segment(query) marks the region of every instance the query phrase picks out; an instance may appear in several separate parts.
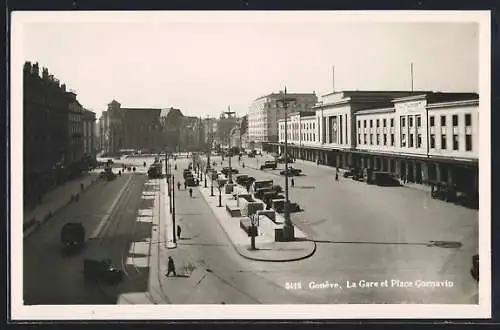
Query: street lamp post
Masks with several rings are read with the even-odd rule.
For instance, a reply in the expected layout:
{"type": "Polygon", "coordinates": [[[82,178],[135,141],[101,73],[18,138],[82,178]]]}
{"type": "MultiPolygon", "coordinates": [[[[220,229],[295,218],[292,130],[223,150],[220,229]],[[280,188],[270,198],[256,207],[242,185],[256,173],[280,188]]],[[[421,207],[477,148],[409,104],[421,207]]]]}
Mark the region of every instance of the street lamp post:
{"type": "Polygon", "coordinates": [[[231,160],[232,156],[231,143],[231,139],[233,134],[236,127],[234,127],[230,130],[229,137],[228,149],[229,165],[229,171],[228,184],[233,184],[232,175],[232,171],[231,160]]]}
{"type": "MultiPolygon", "coordinates": [[[[175,189],[172,189],[172,199],[171,197],[172,203],[172,224],[173,238],[173,242],[176,243],[176,225],[175,220],[176,222],[175,215],[175,189]]],[[[172,185],[173,187],[174,176],[172,173],[172,185]]]]}
{"type": "Polygon", "coordinates": [[[290,218],[289,205],[289,198],[288,161],[288,140],[287,115],[287,111],[288,103],[296,101],[295,99],[286,97],[287,92],[285,85],[284,96],[280,101],[283,105],[284,109],[284,113],[285,121],[284,125],[285,127],[285,142],[284,146],[285,160],[285,197],[284,214],[285,218],[284,227],[284,240],[290,241],[294,239],[294,227],[292,223],[290,218]]]}
{"type": "Polygon", "coordinates": [[[214,194],[213,187],[214,189],[213,183],[215,175],[212,173],[211,178],[211,197],[215,196],[214,195],[214,194]]]}

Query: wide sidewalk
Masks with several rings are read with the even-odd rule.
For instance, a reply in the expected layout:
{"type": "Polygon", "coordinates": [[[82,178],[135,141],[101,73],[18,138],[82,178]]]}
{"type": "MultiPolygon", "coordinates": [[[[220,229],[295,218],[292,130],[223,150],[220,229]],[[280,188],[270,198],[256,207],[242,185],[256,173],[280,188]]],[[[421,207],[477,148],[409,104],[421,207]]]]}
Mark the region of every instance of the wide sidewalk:
{"type": "MultiPolygon", "coordinates": [[[[275,242],[274,237],[275,233],[275,229],[283,228],[284,219],[280,214],[276,214],[276,224],[265,216],[260,216],[258,223],[258,235],[255,239],[256,250],[250,249],[250,237],[240,228],[240,220],[244,217],[231,217],[226,210],[226,204],[233,208],[237,208],[237,202],[232,194],[221,193],[221,207],[219,207],[219,202],[218,189],[214,188],[214,196],[211,196],[211,180],[207,180],[207,189],[202,184],[198,187],[201,194],[224,230],[238,253],[242,256],[248,259],[260,261],[282,262],[299,260],[307,258],[314,254],[316,249],[316,245],[314,241],[307,239],[306,235],[299,229],[294,227],[296,241],[286,242],[275,242]]],[[[234,189],[234,193],[247,193],[247,190],[235,184],[234,189]]]]}
{"type": "Polygon", "coordinates": [[[81,177],[68,181],[61,185],[56,187],[44,196],[41,204],[40,204],[30,211],[25,211],[23,215],[24,234],[24,238],[26,238],[39,228],[42,224],[49,220],[53,215],[63,207],[71,203],[74,197],[84,192],[94,183],[99,179],[98,173],[94,171],[82,175],[81,177]]]}

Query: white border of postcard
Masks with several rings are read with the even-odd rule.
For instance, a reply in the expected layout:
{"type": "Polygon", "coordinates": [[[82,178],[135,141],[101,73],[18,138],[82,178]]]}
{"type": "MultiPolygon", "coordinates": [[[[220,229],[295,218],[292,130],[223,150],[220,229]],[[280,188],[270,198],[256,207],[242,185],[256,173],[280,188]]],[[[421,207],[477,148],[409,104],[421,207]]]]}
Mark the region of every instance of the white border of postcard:
{"type": "Polygon", "coordinates": [[[490,237],[491,225],[490,211],[491,207],[490,184],[491,180],[490,129],[490,94],[491,50],[490,11],[425,11],[335,12],[329,11],[269,12],[107,12],[16,12],[12,13],[11,70],[11,166],[11,264],[11,294],[12,320],[72,320],[85,319],[102,320],[117,319],[121,320],[144,319],[292,319],[350,319],[369,318],[378,319],[431,318],[450,319],[491,317],[491,241],[490,237]],[[476,22],[480,25],[479,50],[480,143],[479,172],[480,179],[479,244],[481,280],[479,284],[479,305],[384,305],[380,304],[362,305],[300,305],[296,304],[278,305],[131,305],[57,306],[24,306],[22,299],[22,258],[23,254],[22,223],[22,140],[22,70],[25,59],[23,52],[23,25],[30,22],[140,22],[157,20],[182,22],[219,21],[237,22],[243,18],[254,21],[307,22],[329,21],[348,22],[476,22]]]}

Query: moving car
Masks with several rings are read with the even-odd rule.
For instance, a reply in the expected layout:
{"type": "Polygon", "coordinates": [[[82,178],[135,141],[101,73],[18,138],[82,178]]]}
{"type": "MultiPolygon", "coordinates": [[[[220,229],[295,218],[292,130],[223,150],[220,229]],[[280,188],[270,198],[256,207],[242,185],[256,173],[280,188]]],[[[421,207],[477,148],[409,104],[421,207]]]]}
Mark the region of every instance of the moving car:
{"type": "Polygon", "coordinates": [[[107,259],[98,260],[88,259],[84,259],[84,267],[83,271],[85,280],[96,283],[102,283],[108,285],[113,285],[117,284],[122,281],[124,276],[124,272],[116,268],[111,264],[111,260],[107,259]]]}
{"type": "Polygon", "coordinates": [[[298,169],[291,167],[288,168],[288,172],[285,170],[280,171],[280,175],[284,175],[289,174],[287,175],[290,176],[297,176],[301,175],[302,171],[301,169],[298,169]]]}
{"type": "Polygon", "coordinates": [[[61,230],[61,242],[66,250],[71,251],[78,250],[83,246],[85,239],[85,228],[81,223],[71,222],[64,225],[61,230]]]}
{"type": "Polygon", "coordinates": [[[154,163],[148,170],[148,176],[150,179],[157,178],[161,178],[162,176],[162,167],[160,163],[154,163]]]}

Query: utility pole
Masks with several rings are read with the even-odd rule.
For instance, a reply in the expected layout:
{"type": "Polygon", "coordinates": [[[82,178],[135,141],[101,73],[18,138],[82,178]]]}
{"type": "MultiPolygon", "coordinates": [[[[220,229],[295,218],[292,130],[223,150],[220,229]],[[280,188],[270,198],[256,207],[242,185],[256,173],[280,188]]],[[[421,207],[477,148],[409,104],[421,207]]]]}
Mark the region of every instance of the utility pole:
{"type": "Polygon", "coordinates": [[[414,83],[413,78],[414,80],[413,76],[414,78],[413,73],[413,62],[411,62],[410,67],[411,84],[411,90],[413,93],[414,89],[414,83]]]}
{"type": "Polygon", "coordinates": [[[287,111],[288,103],[296,101],[295,99],[286,97],[287,93],[286,87],[285,85],[284,96],[280,101],[283,103],[284,108],[285,124],[285,142],[284,146],[285,160],[285,198],[284,213],[285,217],[284,228],[284,238],[288,241],[294,240],[294,228],[290,218],[289,205],[289,201],[288,164],[288,144],[287,139],[288,141],[287,115],[287,111]]]}
{"type": "MultiPolygon", "coordinates": [[[[175,189],[172,189],[172,222],[173,238],[173,242],[176,243],[176,231],[175,206],[175,189]]],[[[174,179],[174,175],[172,172],[172,182],[174,179]]]]}

